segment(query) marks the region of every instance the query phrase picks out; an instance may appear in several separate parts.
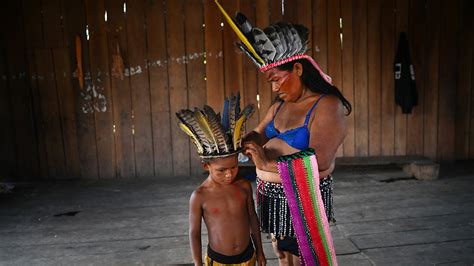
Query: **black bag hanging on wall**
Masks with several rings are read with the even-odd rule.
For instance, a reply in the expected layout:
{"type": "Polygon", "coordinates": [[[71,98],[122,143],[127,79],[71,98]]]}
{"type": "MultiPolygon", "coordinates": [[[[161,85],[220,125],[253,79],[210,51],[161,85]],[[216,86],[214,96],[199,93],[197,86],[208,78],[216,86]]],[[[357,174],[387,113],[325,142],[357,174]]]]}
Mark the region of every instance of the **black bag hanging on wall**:
{"type": "Polygon", "coordinates": [[[406,35],[404,32],[401,32],[399,41],[397,53],[395,59],[394,65],[395,83],[395,100],[397,104],[401,106],[402,112],[406,114],[411,112],[414,106],[418,105],[418,94],[416,89],[415,76],[413,65],[411,64],[408,43],[406,35]]]}

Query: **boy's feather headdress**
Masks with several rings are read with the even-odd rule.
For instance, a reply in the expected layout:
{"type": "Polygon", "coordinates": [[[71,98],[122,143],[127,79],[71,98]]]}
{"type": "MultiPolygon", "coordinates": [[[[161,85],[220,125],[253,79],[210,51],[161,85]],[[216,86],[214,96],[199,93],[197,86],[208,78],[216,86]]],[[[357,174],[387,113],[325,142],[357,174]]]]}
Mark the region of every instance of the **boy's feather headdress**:
{"type": "Polygon", "coordinates": [[[234,18],[230,17],[217,0],[215,2],[228,23],[237,35],[241,42],[237,44],[238,48],[244,52],[253,62],[263,72],[288,62],[304,58],[311,62],[313,66],[317,69],[322,77],[330,84],[332,84],[331,78],[325,73],[321,69],[312,57],[305,54],[308,49],[308,43],[309,31],[305,26],[298,24],[293,24],[285,22],[280,22],[271,25],[262,30],[260,28],[254,27],[242,13],[238,12],[234,18]]]}
{"type": "Polygon", "coordinates": [[[191,139],[195,146],[200,157],[206,159],[211,158],[226,157],[240,152],[241,148],[241,142],[245,132],[245,126],[246,122],[253,113],[255,109],[254,105],[248,105],[240,112],[240,93],[225,99],[222,119],[220,114],[216,114],[212,107],[205,105],[203,109],[194,108],[194,111],[187,109],[182,109],[176,113],[179,126],[191,139]]]}

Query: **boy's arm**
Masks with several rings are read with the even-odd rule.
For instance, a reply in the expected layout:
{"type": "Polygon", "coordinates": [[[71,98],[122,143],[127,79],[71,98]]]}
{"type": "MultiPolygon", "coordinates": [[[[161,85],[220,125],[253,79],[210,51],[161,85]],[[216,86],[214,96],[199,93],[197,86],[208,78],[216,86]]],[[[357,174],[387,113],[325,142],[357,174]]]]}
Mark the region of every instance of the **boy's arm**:
{"type": "Polygon", "coordinates": [[[266,265],[266,259],[264,255],[261,238],[260,227],[254,204],[252,188],[249,182],[245,182],[248,189],[247,202],[247,206],[249,218],[251,229],[251,237],[255,246],[258,261],[258,265],[266,265]]]}
{"type": "Polygon", "coordinates": [[[201,228],[202,210],[201,201],[199,196],[196,191],[192,193],[190,198],[189,219],[189,237],[192,255],[195,266],[197,265],[202,266],[202,253],[201,232],[201,228]]]}

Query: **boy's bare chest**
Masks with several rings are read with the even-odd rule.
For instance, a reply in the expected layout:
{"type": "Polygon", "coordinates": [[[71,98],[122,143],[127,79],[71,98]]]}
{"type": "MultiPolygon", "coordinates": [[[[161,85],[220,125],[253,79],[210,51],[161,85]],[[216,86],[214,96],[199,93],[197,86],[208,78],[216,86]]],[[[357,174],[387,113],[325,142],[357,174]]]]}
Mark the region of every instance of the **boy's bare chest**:
{"type": "Polygon", "coordinates": [[[205,214],[209,214],[212,216],[217,216],[240,215],[244,212],[247,213],[246,204],[246,200],[247,196],[245,192],[241,189],[237,187],[237,188],[228,189],[217,192],[210,193],[206,197],[206,199],[203,205],[204,211],[205,214]]]}

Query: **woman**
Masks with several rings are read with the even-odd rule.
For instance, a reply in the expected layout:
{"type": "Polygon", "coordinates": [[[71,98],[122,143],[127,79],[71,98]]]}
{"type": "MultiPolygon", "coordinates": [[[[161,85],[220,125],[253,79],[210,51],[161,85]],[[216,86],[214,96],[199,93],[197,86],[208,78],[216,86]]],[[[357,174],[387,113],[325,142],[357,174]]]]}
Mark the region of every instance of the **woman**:
{"type": "MultiPolygon", "coordinates": [[[[277,158],[283,155],[292,154],[310,147],[316,151],[321,181],[320,187],[328,219],[333,220],[332,205],[332,179],[331,174],[334,169],[335,155],[346,134],[346,123],[345,116],[351,112],[351,105],[335,87],[326,82],[307,59],[299,59],[268,70],[264,74],[271,86],[273,91],[278,94],[278,101],[271,106],[265,117],[257,127],[245,137],[244,152],[255,162],[258,179],[258,197],[262,232],[269,232],[273,234],[272,240],[276,254],[280,260],[280,265],[299,265],[298,250],[297,243],[292,230],[290,217],[282,217],[281,212],[276,214],[280,216],[277,224],[270,218],[275,216],[275,211],[288,204],[281,200],[284,194],[276,163],[277,158]]],[[[289,215],[288,206],[282,212],[289,215]]]]}
{"type": "Polygon", "coordinates": [[[332,85],[330,77],[323,72],[314,59],[307,55],[308,31],[304,26],[281,22],[271,25],[263,30],[252,26],[243,14],[239,13],[232,20],[216,1],[217,5],[240,39],[239,47],[259,68],[271,85],[273,91],[278,95],[277,100],[269,109],[265,117],[256,128],[244,138],[243,152],[252,159],[256,166],[257,175],[259,215],[262,232],[271,233],[274,249],[279,259],[280,265],[299,265],[300,260],[295,232],[293,228],[286,198],[277,166],[277,159],[281,156],[292,154],[308,148],[315,150],[319,167],[320,189],[328,220],[333,219],[332,210],[332,174],[335,164],[335,155],[346,134],[346,117],[351,111],[351,106],[338,89],[332,85]]]}

